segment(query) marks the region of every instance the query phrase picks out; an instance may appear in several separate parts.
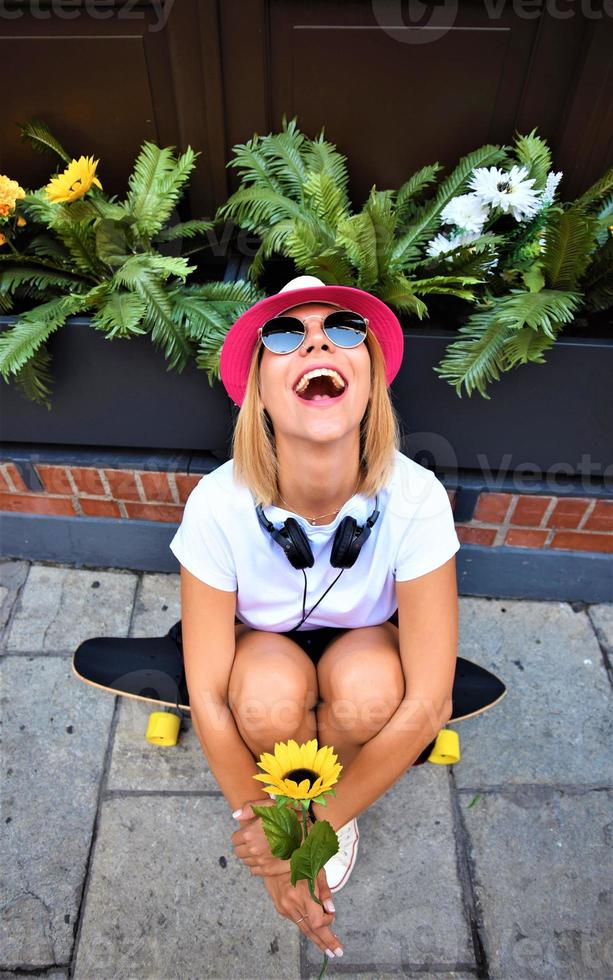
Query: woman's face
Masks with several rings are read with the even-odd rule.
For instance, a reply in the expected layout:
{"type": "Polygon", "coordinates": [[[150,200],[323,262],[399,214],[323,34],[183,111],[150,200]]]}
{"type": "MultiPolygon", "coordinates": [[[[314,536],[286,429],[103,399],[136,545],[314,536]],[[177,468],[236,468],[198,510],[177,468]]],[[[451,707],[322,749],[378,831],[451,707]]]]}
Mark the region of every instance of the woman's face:
{"type": "Polygon", "coordinates": [[[352,349],[343,349],[330,342],[321,328],[325,315],[338,308],[322,302],[300,304],[284,313],[298,317],[305,323],[306,335],[301,346],[294,353],[279,355],[263,348],[259,371],[261,399],[272,420],[276,439],[281,434],[325,442],[337,439],[359,426],[367,407],[370,394],[370,356],[365,342],[352,349]],[[312,368],[322,366],[329,367],[339,372],[347,384],[340,397],[321,400],[308,400],[297,395],[294,389],[301,376],[312,368]]]}

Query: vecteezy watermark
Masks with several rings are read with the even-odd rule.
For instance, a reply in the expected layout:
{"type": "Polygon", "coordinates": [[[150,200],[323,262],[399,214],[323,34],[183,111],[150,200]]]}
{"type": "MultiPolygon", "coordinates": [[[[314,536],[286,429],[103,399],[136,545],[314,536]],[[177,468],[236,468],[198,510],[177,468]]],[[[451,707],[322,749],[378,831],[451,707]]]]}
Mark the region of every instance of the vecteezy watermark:
{"type": "Polygon", "coordinates": [[[67,21],[73,21],[80,18],[104,21],[112,19],[123,22],[142,20],[148,20],[153,12],[154,19],[146,25],[148,31],[157,32],[163,29],[166,25],[176,0],[151,0],[145,6],[138,0],[123,0],[122,4],[113,0],[32,0],[18,5],[12,0],[0,0],[0,20],[16,20],[25,16],[31,17],[37,20],[46,20],[57,19],[67,21]]]}
{"type": "MultiPolygon", "coordinates": [[[[424,44],[440,39],[455,27],[459,5],[458,0],[434,0],[427,2],[420,0],[372,0],[372,11],[377,23],[383,31],[395,40],[409,44],[424,44]]],[[[566,20],[579,15],[590,21],[601,20],[606,17],[613,17],[613,0],[483,0],[483,10],[490,25],[509,14],[521,20],[536,20],[545,14],[555,20],[566,20]]],[[[483,23],[474,21],[462,25],[462,29],[470,31],[483,27],[483,23]]]]}
{"type": "Polygon", "coordinates": [[[420,0],[409,0],[405,3],[400,0],[372,0],[372,8],[375,19],[384,32],[394,39],[403,43],[418,44],[430,43],[441,38],[451,30],[455,23],[458,10],[458,0],[442,0],[432,3],[425,3],[420,0]]]}

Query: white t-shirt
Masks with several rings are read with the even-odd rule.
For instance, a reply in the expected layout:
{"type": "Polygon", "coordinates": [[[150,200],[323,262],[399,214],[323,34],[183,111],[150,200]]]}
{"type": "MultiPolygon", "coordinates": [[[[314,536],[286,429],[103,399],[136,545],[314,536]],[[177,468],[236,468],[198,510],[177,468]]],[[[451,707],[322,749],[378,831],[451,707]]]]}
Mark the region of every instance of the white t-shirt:
{"type": "MultiPolygon", "coordinates": [[[[169,546],[178,561],[200,580],[222,591],[237,591],[236,613],[242,622],[255,629],[278,632],[294,629],[301,620],[305,574],[307,579],[305,610],[307,614],[341,571],[329,562],[335,530],[348,513],[363,525],[374,508],[375,498],[356,494],[346,502],[332,523],[313,527],[304,517],[275,506],[264,507],[264,514],[277,528],[291,515],[298,521],[309,539],[314,558],[313,568],[294,569],[282,549],[259,523],[251,490],[234,480],[232,459],[202,477],[188,498],[181,523],[169,546]]],[[[445,563],[460,548],[447,491],[434,473],[397,451],[391,482],[378,495],[379,516],[353,567],[347,568],[300,629],[307,630],[325,626],[357,628],[384,623],[397,609],[395,582],[419,577],[445,563]]]]}

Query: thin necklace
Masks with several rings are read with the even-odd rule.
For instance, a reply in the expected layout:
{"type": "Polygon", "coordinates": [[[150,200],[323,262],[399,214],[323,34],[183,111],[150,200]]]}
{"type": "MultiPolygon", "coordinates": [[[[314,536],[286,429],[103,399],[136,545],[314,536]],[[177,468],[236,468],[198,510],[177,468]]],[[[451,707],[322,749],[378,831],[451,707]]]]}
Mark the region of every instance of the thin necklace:
{"type": "MultiPolygon", "coordinates": [[[[334,515],[338,513],[342,508],[343,504],[340,508],[332,512],[328,512],[327,514],[320,515],[316,517],[310,518],[306,518],[312,526],[317,521],[324,517],[334,515]]],[[[350,496],[353,496],[357,490],[360,480],[358,479],[354,493],[350,496]]],[[[283,497],[279,495],[280,500],[287,505],[287,503],[283,497]]]]}

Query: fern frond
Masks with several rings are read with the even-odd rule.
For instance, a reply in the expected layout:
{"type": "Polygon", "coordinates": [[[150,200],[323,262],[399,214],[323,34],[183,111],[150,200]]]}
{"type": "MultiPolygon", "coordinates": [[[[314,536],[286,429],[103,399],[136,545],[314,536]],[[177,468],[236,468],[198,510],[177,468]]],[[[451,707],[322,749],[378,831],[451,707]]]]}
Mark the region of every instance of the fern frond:
{"type": "Polygon", "coordinates": [[[304,216],[304,209],[298,204],[282,194],[259,187],[238,188],[221,207],[218,212],[218,216],[223,219],[230,218],[242,227],[247,228],[258,233],[260,229],[288,218],[294,218],[298,219],[304,216]]]}
{"type": "Polygon", "coordinates": [[[51,412],[52,406],[49,396],[51,392],[52,377],[49,369],[51,361],[51,356],[45,345],[41,344],[32,356],[15,374],[13,380],[15,385],[27,399],[37,404],[42,404],[51,412]]]}
{"type": "Polygon", "coordinates": [[[207,232],[214,227],[214,222],[202,219],[193,219],[186,221],[177,223],[161,230],[156,236],[156,242],[164,242],[173,241],[181,238],[190,239],[207,232]]]}
{"type": "MultiPolygon", "coordinates": [[[[335,228],[339,222],[349,216],[347,205],[341,189],[329,174],[312,172],[307,175],[304,182],[304,200],[309,209],[315,216],[328,225],[331,230],[335,228]]],[[[332,231],[331,241],[334,237],[332,231]]]]}
{"type": "Polygon", "coordinates": [[[39,257],[52,259],[59,263],[63,263],[69,261],[70,257],[67,250],[60,241],[49,235],[41,234],[33,237],[28,244],[27,249],[28,258],[31,253],[39,257]]]}
{"type": "Polygon", "coordinates": [[[98,259],[96,248],[95,229],[95,222],[90,219],[79,221],[57,221],[54,225],[54,230],[62,244],[69,253],[76,268],[82,272],[94,277],[101,274],[101,265],[98,259]]]}
{"type": "Polygon", "coordinates": [[[45,270],[35,266],[24,266],[20,265],[13,268],[4,269],[0,271],[0,294],[13,294],[25,285],[32,287],[39,292],[48,290],[57,287],[66,291],[84,289],[84,284],[79,283],[74,276],[64,273],[45,270]]]}
{"type": "Polygon", "coordinates": [[[226,166],[236,169],[243,184],[248,183],[253,186],[272,191],[279,194],[283,194],[283,189],[277,178],[269,172],[267,159],[262,149],[263,139],[256,134],[252,139],[243,144],[237,144],[232,147],[234,158],[229,161],[226,166]]]}
{"type": "Polygon", "coordinates": [[[182,372],[192,355],[192,350],[182,326],[173,319],[173,312],[171,299],[166,289],[150,272],[142,271],[134,280],[132,288],[146,304],[145,324],[151,328],[151,339],[154,344],[161,347],[170,369],[176,368],[182,372]]]}
{"type": "Polygon", "coordinates": [[[460,276],[440,275],[422,279],[410,279],[412,290],[418,294],[426,295],[430,293],[456,296],[456,297],[470,301],[475,299],[475,291],[467,287],[481,283],[483,279],[472,276],[460,276]]]}
{"type": "Polygon", "coordinates": [[[306,137],[301,133],[297,132],[295,127],[290,124],[283,132],[266,137],[263,141],[262,150],[267,162],[268,170],[276,179],[284,194],[299,202],[303,201],[303,187],[307,172],[300,151],[306,137]]]}
{"type": "Polygon", "coordinates": [[[24,313],[12,327],[0,334],[0,372],[6,381],[11,374],[16,373],[34,354],[41,344],[45,343],[51,334],[63,324],[68,316],[86,307],[85,297],[69,295],[54,299],[39,305],[24,313]]]}
{"type": "Polygon", "coordinates": [[[585,277],[581,282],[581,287],[585,294],[584,304],[586,309],[594,312],[609,309],[613,304],[613,237],[609,237],[602,248],[597,251],[585,277]]]}
{"type": "Polygon", "coordinates": [[[536,128],[527,136],[516,134],[515,142],[516,154],[520,164],[527,168],[529,178],[534,178],[533,190],[541,190],[545,187],[548,173],[552,170],[552,161],[550,149],[545,141],[536,135],[536,128]]]}
{"type": "Polygon", "coordinates": [[[613,166],[574,202],[574,206],[578,206],[582,208],[590,208],[594,205],[597,205],[603,197],[610,195],[613,191],[613,166]]]}
{"type": "Polygon", "coordinates": [[[486,384],[500,378],[500,370],[504,370],[504,351],[510,335],[509,327],[501,323],[497,317],[496,306],[487,309],[478,309],[458,331],[462,338],[453,342],[447,346],[445,354],[439,365],[432,368],[439,376],[454,386],[459,397],[461,397],[462,384],[470,398],[475,389],[486,399],[491,400],[486,391],[486,384]]]}
{"type": "Polygon", "coordinates": [[[140,233],[149,236],[155,235],[168,218],[195,163],[196,154],[189,147],[179,160],[175,160],[172,147],[161,148],[149,141],[145,141],[135,163],[133,172],[128,179],[129,190],[124,207],[136,218],[137,227],[140,233]]]}
{"type": "Polygon", "coordinates": [[[43,188],[27,193],[24,198],[19,201],[20,209],[29,221],[34,221],[47,226],[52,227],[56,217],[56,206],[47,198],[43,188]]]}
{"type": "Polygon", "coordinates": [[[307,264],[302,267],[307,274],[315,275],[327,284],[346,285],[357,285],[355,273],[346,256],[333,247],[331,247],[311,256],[307,264]]]}
{"type": "Polygon", "coordinates": [[[34,119],[24,124],[17,124],[21,131],[20,138],[25,142],[29,142],[32,149],[37,153],[51,152],[57,155],[64,163],[68,164],[72,159],[51,133],[46,124],[42,120],[34,119]]]}
{"type": "Polygon", "coordinates": [[[545,234],[545,248],[542,260],[542,265],[548,286],[564,290],[573,289],[584,273],[590,261],[591,253],[594,248],[597,223],[596,219],[586,214],[581,210],[574,206],[556,215],[548,223],[545,234]]]}
{"type": "Polygon", "coordinates": [[[505,370],[510,370],[518,366],[529,362],[538,363],[545,363],[544,352],[555,344],[555,338],[545,333],[537,332],[529,327],[524,327],[514,332],[508,339],[504,352],[504,358],[505,370]]]}
{"type": "Polygon", "coordinates": [[[303,154],[307,170],[326,175],[330,178],[338,189],[343,212],[349,211],[350,204],[347,191],[349,178],[348,174],[346,157],[339,152],[334,145],[323,140],[323,131],[316,139],[308,141],[303,147],[303,154]]]}
{"type": "Polygon", "coordinates": [[[413,293],[411,282],[402,275],[397,275],[392,278],[385,278],[379,289],[379,296],[386,303],[405,313],[414,313],[420,320],[429,313],[426,304],[413,293]]]}
{"type": "Polygon", "coordinates": [[[183,189],[196,165],[196,160],[200,154],[188,146],[185,152],[179,156],[171,172],[161,183],[157,199],[150,209],[147,220],[148,228],[147,234],[155,234],[159,231],[169,218],[181,197],[183,193],[183,189]]]}
{"type": "Polygon", "coordinates": [[[535,331],[542,331],[554,341],[561,325],[572,321],[574,314],[580,303],[581,297],[578,293],[547,289],[534,292],[513,289],[508,293],[497,300],[497,317],[500,322],[514,331],[527,327],[535,331]]]}
{"type": "Polygon", "coordinates": [[[438,162],[422,168],[406,181],[397,191],[395,200],[396,206],[396,220],[400,227],[410,216],[410,211],[415,205],[415,199],[421,194],[423,190],[435,181],[438,173],[444,168],[438,162]]]}
{"type": "Polygon", "coordinates": [[[115,273],[113,281],[121,285],[127,286],[132,289],[136,288],[139,278],[153,275],[160,276],[165,279],[172,275],[178,276],[184,281],[190,272],[197,268],[188,264],[186,259],[182,257],[161,256],[154,253],[147,252],[130,256],[115,273]]]}
{"type": "Polygon", "coordinates": [[[139,326],[146,311],[146,302],[135,293],[127,292],[111,291],[91,321],[92,327],[105,333],[110,340],[116,337],[125,338],[146,333],[145,329],[139,326]]]}

